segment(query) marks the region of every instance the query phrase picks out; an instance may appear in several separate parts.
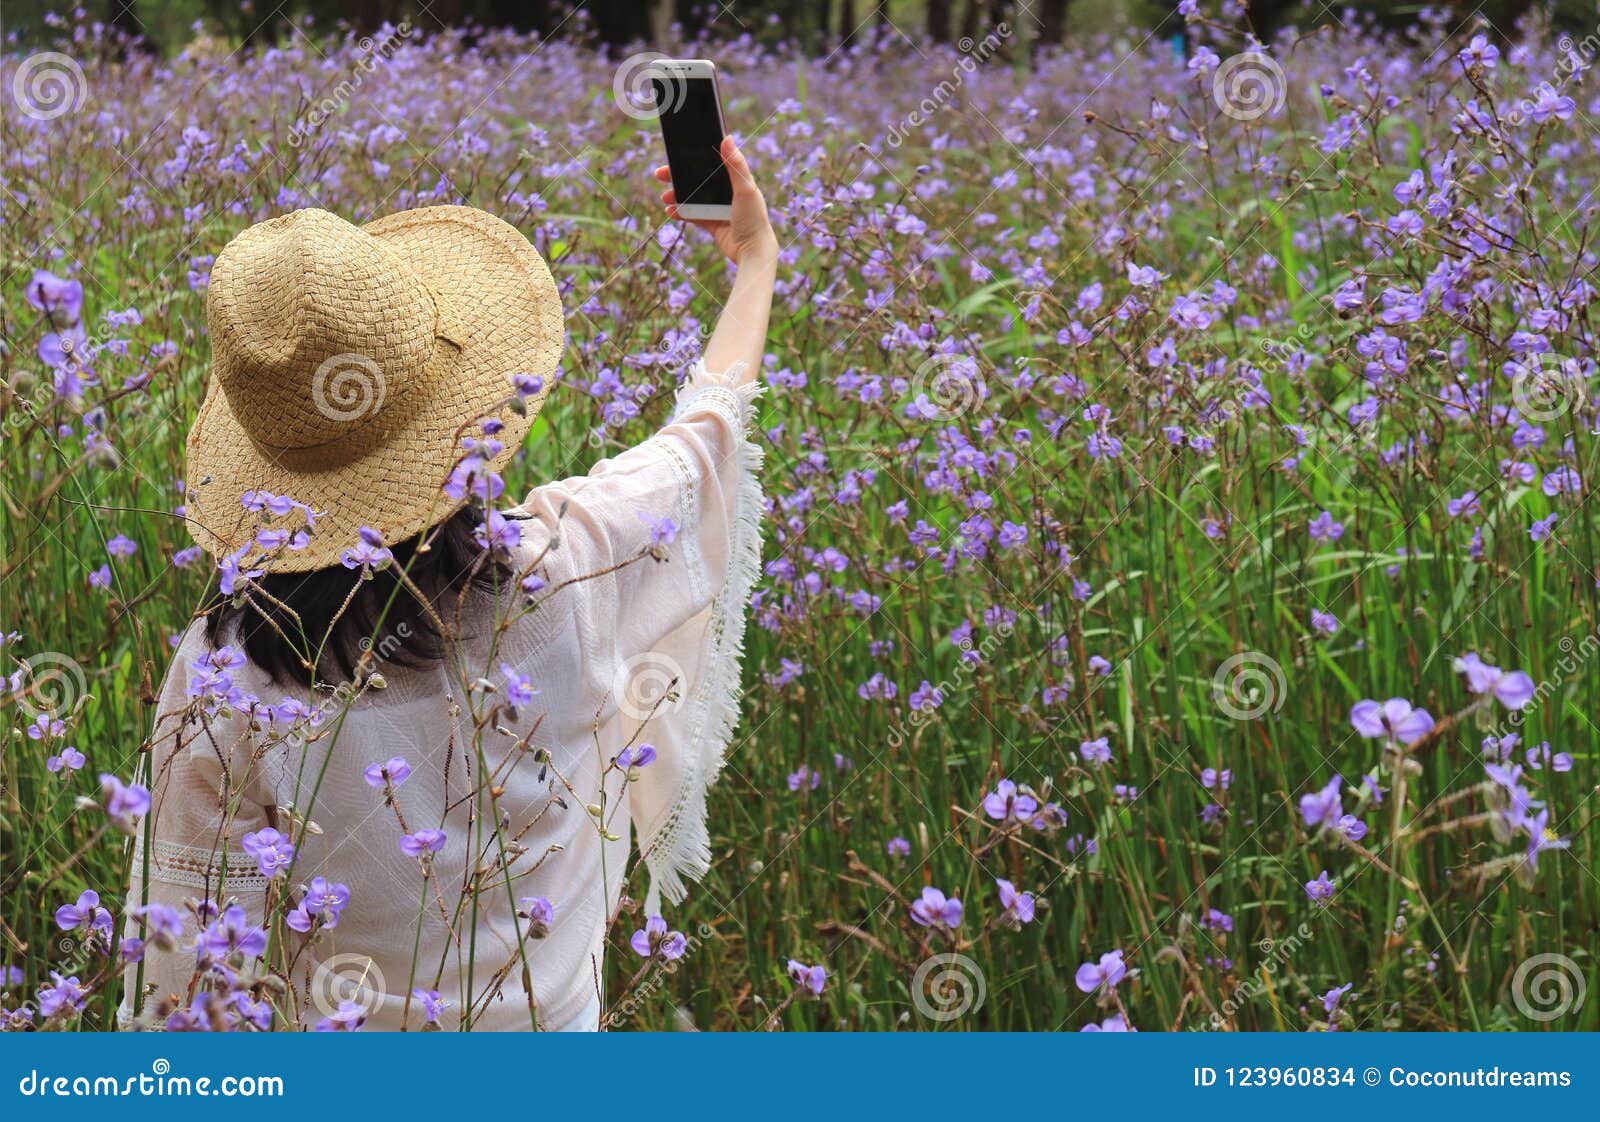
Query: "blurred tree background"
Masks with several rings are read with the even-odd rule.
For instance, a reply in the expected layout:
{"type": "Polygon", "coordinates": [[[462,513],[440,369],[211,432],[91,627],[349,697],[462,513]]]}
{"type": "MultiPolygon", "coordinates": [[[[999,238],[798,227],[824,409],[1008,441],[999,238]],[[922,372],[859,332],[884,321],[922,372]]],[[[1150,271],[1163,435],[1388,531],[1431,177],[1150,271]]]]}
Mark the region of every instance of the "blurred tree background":
{"type": "MultiPolygon", "coordinates": [[[[820,54],[878,27],[891,35],[945,42],[980,38],[983,30],[1003,21],[1015,28],[1018,41],[1033,49],[1095,33],[1133,29],[1176,35],[1183,25],[1173,2],[1154,0],[731,0],[727,3],[674,0],[187,0],[91,0],[81,8],[141,38],[148,50],[174,50],[193,37],[197,28],[241,46],[281,44],[308,20],[322,30],[344,25],[364,33],[404,19],[423,33],[445,27],[509,28],[548,37],[584,38],[609,47],[669,41],[675,23],[686,37],[747,34],[772,43],[781,41],[820,54]]],[[[1411,21],[1425,5],[1381,0],[1350,0],[1328,4],[1312,0],[1201,0],[1207,15],[1246,8],[1257,34],[1264,38],[1285,25],[1311,27],[1355,10],[1397,28],[1411,21]]],[[[1531,8],[1550,11],[1557,24],[1586,33],[1596,28],[1594,0],[1559,0],[1541,6],[1515,0],[1445,0],[1428,6],[1454,12],[1464,25],[1482,17],[1505,38],[1531,8]]],[[[0,1],[0,31],[13,46],[50,38],[46,14],[63,6],[48,0],[0,1]]]]}

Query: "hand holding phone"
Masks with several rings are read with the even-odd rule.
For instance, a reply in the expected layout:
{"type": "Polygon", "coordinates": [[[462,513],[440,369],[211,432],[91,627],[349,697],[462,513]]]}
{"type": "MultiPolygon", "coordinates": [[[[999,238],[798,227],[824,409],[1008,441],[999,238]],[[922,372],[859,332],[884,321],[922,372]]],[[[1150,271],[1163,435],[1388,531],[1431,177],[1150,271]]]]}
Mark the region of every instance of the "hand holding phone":
{"type": "MultiPolygon", "coordinates": [[[[671,187],[661,193],[662,202],[666,205],[669,216],[686,220],[710,233],[723,254],[737,265],[756,259],[775,261],[778,250],[777,240],[770,223],[764,198],[756,184],[745,159],[732,137],[725,137],[718,153],[731,179],[732,200],[728,220],[710,220],[690,217],[677,202],[675,190],[671,187]]],[[[655,169],[655,178],[662,183],[673,183],[673,178],[668,166],[655,169]]]]}
{"type": "Polygon", "coordinates": [[[652,85],[669,163],[656,169],[655,178],[672,186],[661,194],[670,216],[687,220],[711,233],[725,256],[737,264],[756,256],[776,260],[777,244],[768,219],[765,202],[734,139],[726,135],[716,83],[716,68],[709,60],[657,60],[647,72],[652,85]]]}
{"type": "Polygon", "coordinates": [[[715,64],[703,59],[657,59],[644,72],[651,88],[655,113],[660,122],[681,216],[688,219],[725,220],[731,218],[732,188],[729,175],[718,153],[725,134],[715,64]]]}

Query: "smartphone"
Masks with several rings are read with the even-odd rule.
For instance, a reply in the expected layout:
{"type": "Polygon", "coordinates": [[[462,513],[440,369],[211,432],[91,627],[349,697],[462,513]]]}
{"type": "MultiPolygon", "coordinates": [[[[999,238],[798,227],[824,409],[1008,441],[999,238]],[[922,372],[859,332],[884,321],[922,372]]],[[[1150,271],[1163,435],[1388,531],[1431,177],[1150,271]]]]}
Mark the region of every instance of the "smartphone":
{"type": "Polygon", "coordinates": [[[732,183],[719,151],[725,129],[714,63],[703,59],[657,59],[646,70],[654,97],[656,113],[661,126],[678,214],[687,219],[726,220],[731,217],[732,183]]]}

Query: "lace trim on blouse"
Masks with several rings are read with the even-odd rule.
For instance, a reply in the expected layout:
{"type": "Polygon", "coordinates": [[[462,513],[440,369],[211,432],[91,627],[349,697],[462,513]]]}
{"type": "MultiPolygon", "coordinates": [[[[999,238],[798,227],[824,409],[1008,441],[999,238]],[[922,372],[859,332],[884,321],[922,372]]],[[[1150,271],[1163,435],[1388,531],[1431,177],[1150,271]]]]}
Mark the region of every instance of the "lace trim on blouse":
{"type": "MultiPolygon", "coordinates": [[[[645,911],[658,913],[662,896],[677,904],[687,892],[686,879],[697,880],[710,870],[711,855],[706,806],[706,789],[717,778],[739,717],[742,654],[750,593],[759,573],[764,502],[759,476],[764,450],[747,438],[761,385],[728,385],[743,371],[740,363],[719,378],[700,364],[680,389],[673,419],[711,412],[721,416],[738,436],[733,454],[739,458],[738,481],[729,529],[731,537],[726,578],[712,603],[706,635],[705,672],[684,702],[687,731],[684,766],[680,782],[660,826],[640,844],[652,876],[645,911]]],[[[675,456],[694,502],[692,479],[675,448],[675,456]]],[[[699,555],[689,559],[697,580],[705,580],[699,555]]]]}
{"type": "MultiPolygon", "coordinates": [[[[150,881],[213,892],[221,885],[231,894],[264,892],[269,880],[261,874],[255,860],[245,853],[231,850],[226,853],[226,878],[224,882],[222,854],[215,850],[156,840],[152,849],[149,875],[150,881]]],[[[144,844],[142,838],[136,838],[133,850],[132,874],[137,880],[144,870],[144,844]]]]}

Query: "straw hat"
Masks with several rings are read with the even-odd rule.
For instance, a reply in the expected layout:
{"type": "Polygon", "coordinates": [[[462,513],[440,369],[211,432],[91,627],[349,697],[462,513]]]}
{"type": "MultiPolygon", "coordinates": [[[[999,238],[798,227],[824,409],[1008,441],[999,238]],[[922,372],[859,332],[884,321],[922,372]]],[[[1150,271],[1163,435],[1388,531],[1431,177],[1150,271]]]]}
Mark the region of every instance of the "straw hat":
{"type": "MultiPolygon", "coordinates": [[[[251,544],[262,529],[304,530],[307,518],[301,509],[282,515],[244,509],[241,499],[251,491],[287,496],[319,513],[307,548],[271,552],[270,572],[301,572],[335,565],[367,526],[393,545],[443,520],[460,507],[440,490],[462,454],[461,437],[478,435],[477,419],[499,417],[505,449],[490,462],[499,470],[519,447],[548,390],[563,346],[560,297],[545,261],[515,228],[485,212],[460,206],[437,206],[397,213],[358,227],[320,209],[300,210],[246,229],[229,243],[213,264],[207,306],[213,365],[206,396],[188,438],[186,512],[195,542],[219,558],[251,544]],[[509,407],[516,373],[542,378],[544,387],[520,414],[509,407]]],[[[257,561],[261,550],[252,546],[242,563],[257,561]]]]}

